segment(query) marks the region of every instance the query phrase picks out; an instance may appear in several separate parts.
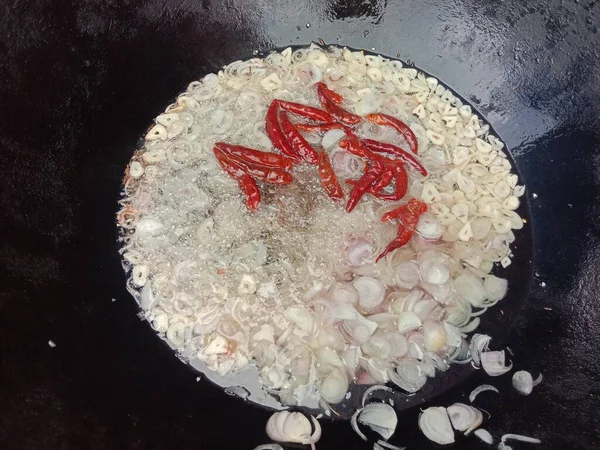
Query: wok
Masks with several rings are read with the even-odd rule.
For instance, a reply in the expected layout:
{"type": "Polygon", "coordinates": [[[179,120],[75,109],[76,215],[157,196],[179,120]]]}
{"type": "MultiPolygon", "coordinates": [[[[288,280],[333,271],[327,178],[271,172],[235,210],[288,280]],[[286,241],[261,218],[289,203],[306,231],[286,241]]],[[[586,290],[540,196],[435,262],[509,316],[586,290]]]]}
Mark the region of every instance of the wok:
{"type": "MultiPolygon", "coordinates": [[[[2,106],[2,271],[4,281],[0,295],[1,376],[0,448],[250,448],[269,441],[263,430],[269,412],[228,395],[187,368],[136,317],[137,308],[126,292],[115,239],[114,215],[124,168],[143,129],[188,82],[229,62],[268,49],[317,40],[369,50],[410,61],[439,78],[480,110],[507,143],[525,180],[532,213],[535,248],[533,281],[529,290],[531,244],[526,241],[515,250],[523,260],[512,267],[519,293],[497,320],[495,334],[505,336],[518,368],[543,373],[546,380],[528,398],[516,395],[507,376],[494,380],[502,395],[483,399],[492,416],[485,425],[496,437],[511,432],[542,438],[542,448],[599,448],[600,343],[598,294],[599,216],[595,201],[600,183],[598,173],[600,68],[597,5],[593,2],[421,2],[349,1],[309,2],[211,1],[47,2],[4,4],[0,99],[2,106]]],[[[460,400],[486,378],[477,373],[423,398],[426,405],[446,405],[460,400]]],[[[325,424],[319,448],[367,448],[344,422],[325,424]]],[[[433,448],[416,429],[417,408],[409,408],[399,414],[400,425],[392,442],[414,448],[433,448]]],[[[485,448],[474,438],[459,440],[458,448],[485,448]]]]}

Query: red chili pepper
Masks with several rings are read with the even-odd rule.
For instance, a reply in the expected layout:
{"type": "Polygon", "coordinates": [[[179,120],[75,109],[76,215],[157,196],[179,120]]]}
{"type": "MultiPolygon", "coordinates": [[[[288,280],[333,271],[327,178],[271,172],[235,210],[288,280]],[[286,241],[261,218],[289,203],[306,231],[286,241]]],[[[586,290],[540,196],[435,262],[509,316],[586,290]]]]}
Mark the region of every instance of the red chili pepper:
{"type": "Polygon", "coordinates": [[[376,197],[382,200],[397,201],[401,199],[406,195],[408,188],[408,178],[406,170],[403,165],[397,165],[395,173],[395,190],[393,194],[389,194],[373,193],[376,197]]]}
{"type": "Polygon", "coordinates": [[[262,165],[246,161],[233,155],[229,155],[215,146],[213,151],[220,162],[228,163],[243,170],[244,172],[252,177],[261,181],[273,184],[289,184],[294,180],[290,173],[278,168],[266,167],[262,165]]]}
{"type": "Polygon", "coordinates": [[[378,193],[390,184],[394,178],[395,172],[394,168],[389,167],[385,168],[383,172],[373,184],[369,190],[375,193],[378,193]]]}
{"type": "Polygon", "coordinates": [[[326,87],[324,83],[320,82],[317,85],[317,92],[319,100],[323,107],[337,120],[347,125],[354,125],[359,123],[362,121],[362,117],[349,112],[337,104],[330,96],[331,91],[326,87]]]}
{"type": "Polygon", "coordinates": [[[238,145],[233,145],[221,142],[218,142],[214,145],[226,154],[234,156],[250,163],[259,164],[266,167],[276,168],[288,171],[292,169],[293,163],[290,159],[284,156],[274,153],[262,151],[238,145]]]}
{"type": "Polygon", "coordinates": [[[298,103],[285,101],[281,100],[277,100],[281,108],[286,110],[294,114],[319,122],[329,123],[334,122],[335,118],[329,113],[320,109],[311,106],[303,105],[298,103]]]}
{"type": "Polygon", "coordinates": [[[242,190],[246,196],[246,203],[249,209],[253,211],[258,209],[261,197],[259,188],[254,179],[249,175],[240,167],[224,158],[224,154],[217,148],[213,148],[218,161],[223,169],[238,182],[242,190]]]}
{"type": "Polygon", "coordinates": [[[376,161],[374,161],[364,174],[355,184],[351,192],[346,208],[346,212],[351,212],[364,194],[378,177],[379,177],[384,170],[384,165],[376,161]]]}
{"type": "Polygon", "coordinates": [[[381,220],[384,222],[388,220],[400,218],[409,214],[418,216],[427,211],[427,206],[426,204],[415,199],[411,198],[407,203],[384,214],[381,220]]]}
{"type": "Polygon", "coordinates": [[[295,125],[298,130],[303,131],[311,132],[312,131],[319,131],[317,132],[328,131],[334,129],[343,129],[346,125],[336,122],[335,123],[313,124],[303,124],[299,123],[295,125]]]}
{"type": "Polygon", "coordinates": [[[398,131],[404,138],[408,144],[411,150],[414,154],[418,154],[418,142],[415,134],[409,126],[395,117],[385,114],[379,113],[381,114],[369,114],[365,117],[371,122],[379,125],[390,126],[398,131]]]}
{"type": "Polygon", "coordinates": [[[370,152],[366,149],[362,147],[357,139],[342,139],[339,143],[340,147],[357,156],[362,157],[369,157],[370,152]]]}
{"type": "MultiPolygon", "coordinates": [[[[395,189],[393,194],[385,194],[381,193],[381,189],[376,186],[381,181],[381,177],[366,191],[381,200],[390,201],[397,201],[402,199],[406,194],[408,186],[408,180],[405,168],[401,165],[397,165],[392,169],[395,177],[395,189]]],[[[346,183],[353,185],[357,182],[354,180],[346,180],[346,183]]]]}
{"type": "Polygon", "coordinates": [[[405,245],[409,242],[416,228],[420,215],[427,211],[427,205],[413,198],[408,201],[408,203],[385,214],[382,218],[382,220],[387,220],[386,216],[400,218],[401,223],[399,226],[397,237],[390,242],[384,251],[380,254],[376,260],[376,263],[392,251],[405,245]]]}
{"type": "Polygon", "coordinates": [[[277,100],[273,100],[269,107],[266,115],[265,128],[266,133],[275,148],[291,159],[295,163],[300,163],[302,159],[294,150],[291,145],[286,139],[278,120],[278,115],[279,105],[277,100]]]}
{"type": "Polygon", "coordinates": [[[337,200],[344,200],[344,194],[337,177],[334,171],[328,156],[324,151],[319,151],[318,154],[319,173],[322,185],[330,198],[337,200]]]}
{"type": "Polygon", "coordinates": [[[404,246],[409,242],[414,232],[414,228],[407,228],[401,225],[397,237],[392,240],[387,246],[383,252],[377,257],[376,262],[378,262],[388,254],[394,250],[404,246]]]}
{"type": "Polygon", "coordinates": [[[370,139],[364,139],[359,142],[366,147],[366,148],[375,152],[381,152],[394,154],[402,161],[409,164],[424,176],[427,176],[428,172],[420,162],[410,153],[392,144],[382,142],[370,139]]]}
{"type": "Polygon", "coordinates": [[[328,99],[337,104],[342,104],[344,100],[343,96],[336,92],[328,88],[326,84],[323,82],[318,82],[316,83],[317,89],[318,89],[322,90],[321,91],[328,99]]]}
{"type": "Polygon", "coordinates": [[[286,112],[282,110],[279,113],[279,119],[283,133],[288,142],[292,147],[295,153],[299,155],[302,159],[310,164],[318,164],[318,156],[316,152],[295,127],[289,119],[286,112]]]}

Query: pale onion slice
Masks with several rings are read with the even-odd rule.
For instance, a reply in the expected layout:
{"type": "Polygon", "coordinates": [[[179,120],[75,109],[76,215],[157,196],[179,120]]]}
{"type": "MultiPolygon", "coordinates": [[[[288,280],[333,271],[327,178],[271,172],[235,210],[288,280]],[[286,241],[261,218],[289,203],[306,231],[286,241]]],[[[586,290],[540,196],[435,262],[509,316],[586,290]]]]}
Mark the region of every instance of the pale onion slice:
{"type": "Polygon", "coordinates": [[[503,299],[506,295],[508,288],[508,282],[506,279],[497,277],[493,275],[487,275],[484,279],[483,285],[486,292],[488,300],[495,302],[503,299]]]}
{"type": "Polygon", "coordinates": [[[487,374],[491,376],[499,376],[511,370],[513,366],[512,362],[507,367],[505,364],[505,354],[504,350],[501,351],[497,351],[485,352],[481,354],[481,363],[482,367],[487,374]]]}
{"type": "Polygon", "coordinates": [[[256,447],[252,450],[284,450],[282,446],[278,444],[264,444],[256,447]]]}
{"type": "Polygon", "coordinates": [[[480,410],[471,406],[461,403],[455,403],[447,408],[447,412],[453,427],[458,431],[464,432],[465,435],[468,435],[474,430],[480,426],[483,420],[483,415],[480,410]]]}
{"type": "Polygon", "coordinates": [[[427,283],[439,285],[446,283],[450,277],[450,272],[447,266],[441,262],[436,260],[428,260],[421,263],[419,268],[421,280],[427,283]]]}
{"type": "Polygon", "coordinates": [[[364,316],[357,314],[356,318],[352,320],[343,320],[341,328],[342,333],[346,333],[349,338],[353,341],[361,345],[369,341],[369,340],[378,327],[378,324],[365,318],[364,316]]]}
{"type": "Polygon", "coordinates": [[[354,431],[365,441],[367,441],[368,440],[365,434],[363,433],[362,432],[358,426],[357,420],[359,413],[360,415],[361,410],[356,410],[352,416],[351,419],[351,426],[354,431]]]}
{"type": "Polygon", "coordinates": [[[512,383],[513,387],[519,394],[527,396],[532,392],[534,385],[534,381],[530,373],[526,371],[518,371],[513,374],[512,383]]]}
{"type": "Polygon", "coordinates": [[[426,239],[437,239],[442,235],[444,231],[444,227],[442,227],[436,218],[430,212],[426,212],[420,216],[416,228],[416,232],[426,239]]]}
{"type": "Polygon", "coordinates": [[[383,403],[372,403],[367,405],[363,408],[358,416],[358,421],[367,426],[387,440],[393,435],[397,425],[397,417],[394,409],[390,405],[383,403]]]}
{"type": "Polygon", "coordinates": [[[428,320],[423,323],[423,332],[425,343],[425,350],[435,353],[439,352],[446,344],[447,336],[446,330],[440,322],[428,320]]]}
{"type": "Polygon", "coordinates": [[[385,297],[385,288],[383,284],[375,278],[369,277],[361,277],[353,280],[353,285],[358,292],[359,296],[358,305],[365,311],[370,311],[378,307],[383,301],[385,297]]]}
{"type": "Polygon", "coordinates": [[[341,369],[335,369],[322,381],[320,388],[320,392],[323,399],[332,404],[336,404],[342,401],[346,395],[349,385],[347,376],[341,369]]]}
{"type": "Polygon", "coordinates": [[[455,442],[454,432],[445,407],[428,407],[420,416],[418,422],[419,428],[428,439],[440,445],[447,445],[455,442]]]}
{"type": "Polygon", "coordinates": [[[397,323],[398,323],[398,331],[401,333],[405,333],[405,332],[417,329],[422,326],[422,322],[418,316],[418,315],[411,311],[405,311],[399,315],[397,323]]]}
{"type": "Polygon", "coordinates": [[[470,353],[472,357],[474,365],[478,368],[481,363],[481,356],[482,352],[488,350],[491,337],[487,335],[481,334],[475,334],[471,339],[470,349],[470,353]]]}
{"type": "Polygon", "coordinates": [[[380,359],[385,360],[389,358],[391,353],[392,349],[390,342],[383,337],[376,335],[372,336],[370,340],[361,346],[363,353],[371,357],[380,359]]]}
{"type": "Polygon", "coordinates": [[[281,411],[273,414],[269,419],[266,426],[266,432],[269,437],[275,441],[282,442],[288,442],[306,444],[312,444],[318,441],[321,435],[321,428],[317,420],[311,416],[314,428],[314,432],[309,420],[302,414],[298,412],[281,411]]]}
{"type": "Polygon", "coordinates": [[[454,286],[457,296],[461,298],[462,300],[467,301],[474,307],[482,307],[487,297],[487,293],[480,278],[470,273],[463,273],[456,278],[454,282],[454,286]]]}
{"type": "Polygon", "coordinates": [[[499,394],[499,390],[493,386],[488,384],[484,384],[479,386],[472,391],[469,396],[469,400],[472,404],[473,403],[478,395],[483,392],[488,391],[492,391],[498,394],[499,394]]]}
{"type": "Polygon", "coordinates": [[[514,440],[522,442],[536,444],[540,444],[541,440],[539,439],[526,436],[522,435],[512,434],[508,433],[510,434],[506,434],[501,437],[501,442],[504,443],[508,440],[514,440]]]}
{"type": "Polygon", "coordinates": [[[416,392],[424,386],[427,380],[427,374],[421,369],[418,361],[414,359],[400,360],[395,370],[392,369],[388,370],[388,376],[392,382],[407,392],[412,393],[416,392]]]}
{"type": "Polygon", "coordinates": [[[415,287],[419,282],[420,275],[419,272],[419,266],[415,263],[411,261],[407,261],[398,265],[396,269],[396,274],[394,278],[395,283],[399,286],[407,289],[411,289],[415,287]]]}
{"type": "Polygon", "coordinates": [[[378,443],[374,443],[374,450],[379,450],[377,449],[376,449],[375,445],[379,445],[379,449],[384,448],[391,450],[404,450],[407,448],[405,447],[401,447],[393,445],[383,440],[380,440],[376,442],[378,443]]]}
{"type": "Polygon", "coordinates": [[[380,390],[387,392],[393,392],[392,388],[389,387],[384,385],[375,385],[368,388],[363,395],[362,400],[362,405],[364,408],[367,399],[372,393],[377,391],[380,390]]]}
{"type": "Polygon", "coordinates": [[[478,437],[480,440],[489,445],[492,445],[494,441],[492,435],[486,430],[481,428],[474,431],[474,435],[478,437]]]}

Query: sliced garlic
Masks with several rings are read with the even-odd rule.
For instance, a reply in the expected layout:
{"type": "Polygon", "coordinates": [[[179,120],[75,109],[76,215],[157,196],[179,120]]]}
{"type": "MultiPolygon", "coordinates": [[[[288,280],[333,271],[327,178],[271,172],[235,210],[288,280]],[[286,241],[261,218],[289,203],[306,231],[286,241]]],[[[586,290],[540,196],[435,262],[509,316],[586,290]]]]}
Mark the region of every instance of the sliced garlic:
{"type": "Polygon", "coordinates": [[[224,354],[228,352],[229,348],[229,343],[227,339],[221,335],[217,335],[208,345],[205,349],[204,352],[205,355],[213,355],[224,354]]]}
{"type": "Polygon", "coordinates": [[[160,150],[156,149],[158,150],[152,150],[145,152],[142,154],[142,158],[146,164],[155,164],[164,161],[167,157],[166,153],[164,150],[160,150]]]}
{"type": "Polygon", "coordinates": [[[511,174],[509,173],[506,177],[506,181],[509,186],[514,189],[517,185],[518,181],[518,176],[515,174],[511,174]]]}
{"type": "Polygon", "coordinates": [[[523,185],[518,185],[514,187],[513,194],[518,197],[520,197],[524,194],[525,190],[525,186],[523,185]]]}
{"type": "Polygon", "coordinates": [[[488,166],[492,163],[496,156],[495,154],[489,153],[478,152],[477,155],[477,161],[483,165],[487,167],[488,166]]]}
{"type": "Polygon", "coordinates": [[[412,114],[413,114],[422,119],[427,116],[425,115],[427,114],[423,105],[421,104],[418,105],[418,106],[413,109],[412,114]]]}
{"type": "Polygon", "coordinates": [[[156,119],[156,122],[159,124],[164,126],[168,128],[174,122],[179,120],[179,114],[175,113],[167,113],[159,115],[156,119]]]}
{"type": "Polygon", "coordinates": [[[414,97],[417,102],[421,104],[425,102],[426,101],[429,94],[428,92],[419,92],[415,94],[414,97]]]}
{"type": "Polygon", "coordinates": [[[498,234],[504,234],[510,231],[511,229],[511,225],[510,221],[504,218],[496,217],[492,218],[491,217],[491,222],[494,229],[498,234]]]}
{"type": "Polygon", "coordinates": [[[380,82],[384,79],[383,78],[380,68],[370,67],[367,70],[367,75],[372,81],[376,82],[380,82]]]}
{"type": "Polygon", "coordinates": [[[488,143],[479,138],[475,138],[475,146],[479,152],[486,153],[490,153],[492,150],[492,145],[488,143]]]}
{"type": "Polygon", "coordinates": [[[138,287],[142,287],[146,284],[148,277],[149,271],[148,266],[144,265],[136,265],[132,270],[132,281],[134,285],[138,287]]]}
{"type": "Polygon", "coordinates": [[[272,73],[272,74],[264,78],[260,83],[263,88],[264,89],[269,92],[271,92],[281,88],[282,84],[282,82],[277,73],[272,73]]]}
{"type": "Polygon", "coordinates": [[[442,117],[442,121],[443,119],[447,128],[454,128],[457,122],[457,116],[452,116],[446,115],[442,117]]]}
{"type": "Polygon", "coordinates": [[[471,224],[470,222],[467,222],[461,229],[458,233],[458,239],[462,241],[469,241],[472,237],[473,239],[473,234],[471,224]]]}
{"type": "MultiPolygon", "coordinates": [[[[494,193],[499,199],[503,199],[507,198],[510,194],[511,190],[510,186],[505,181],[501,181],[494,186],[494,193]]],[[[506,208],[509,209],[511,208],[506,208]]]]}
{"type": "Polygon", "coordinates": [[[509,196],[505,198],[502,205],[504,209],[509,210],[515,210],[519,207],[520,203],[519,199],[516,196],[512,195],[514,196],[509,196]]]}
{"type": "Polygon", "coordinates": [[[167,134],[168,136],[167,129],[162,125],[158,124],[154,126],[153,126],[146,135],[145,138],[147,141],[158,140],[163,140],[167,139],[167,134]]]}
{"type": "Polygon", "coordinates": [[[472,109],[471,106],[467,105],[462,105],[462,106],[458,108],[458,112],[461,117],[466,120],[467,120],[471,117],[472,113],[472,109]]]}
{"type": "Polygon", "coordinates": [[[424,182],[423,189],[421,195],[423,201],[429,204],[435,202],[439,202],[441,199],[440,193],[434,185],[433,183],[429,182],[424,182]]]}
{"type": "Polygon", "coordinates": [[[430,130],[426,130],[426,134],[429,139],[434,145],[438,145],[441,146],[443,145],[445,141],[445,137],[442,135],[438,133],[436,133],[430,130]]]}
{"type": "Polygon", "coordinates": [[[129,169],[129,174],[132,178],[136,179],[142,176],[144,172],[144,168],[143,168],[142,164],[137,161],[134,161],[130,164],[129,169]]]}
{"type": "Polygon", "coordinates": [[[257,284],[255,280],[251,276],[246,274],[242,276],[240,283],[238,286],[237,291],[239,295],[247,295],[254,294],[257,288],[257,284]]]}
{"type": "Polygon", "coordinates": [[[465,126],[464,134],[465,138],[472,139],[476,138],[476,134],[475,130],[472,126],[468,125],[465,126]]]}

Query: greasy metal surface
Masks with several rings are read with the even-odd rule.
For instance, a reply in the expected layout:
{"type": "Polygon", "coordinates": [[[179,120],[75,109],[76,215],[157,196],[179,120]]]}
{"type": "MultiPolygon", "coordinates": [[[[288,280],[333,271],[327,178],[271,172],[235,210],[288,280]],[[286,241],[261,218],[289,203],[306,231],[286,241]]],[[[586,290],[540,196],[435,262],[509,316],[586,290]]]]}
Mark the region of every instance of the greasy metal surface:
{"type": "MultiPolygon", "coordinates": [[[[53,1],[5,2],[1,5],[0,90],[1,169],[0,334],[0,448],[250,448],[268,441],[262,429],[269,414],[230,397],[207,383],[197,382],[189,370],[147,333],[123,287],[122,276],[115,253],[113,216],[123,169],[140,131],[170,98],[191,79],[254,50],[319,39],[406,58],[440,78],[482,110],[510,146],[528,183],[536,236],[536,277],[526,305],[517,317],[508,341],[519,367],[545,373],[545,381],[527,398],[512,393],[508,376],[491,381],[503,390],[499,400],[483,393],[481,406],[494,414],[485,426],[497,437],[509,431],[542,437],[544,449],[594,449],[600,447],[600,299],[600,212],[596,202],[600,189],[600,105],[599,6],[593,1],[405,1],[222,1],[53,1]]],[[[326,425],[319,448],[368,448],[343,424],[326,425]]],[[[404,414],[393,442],[415,448],[433,448],[417,433],[415,410],[404,414]]],[[[439,405],[461,400],[479,380],[472,380],[434,400],[439,405]]],[[[462,439],[456,448],[486,448],[474,438],[462,439]]]]}

